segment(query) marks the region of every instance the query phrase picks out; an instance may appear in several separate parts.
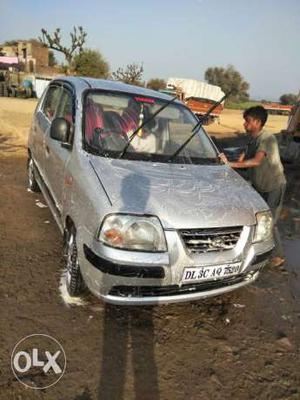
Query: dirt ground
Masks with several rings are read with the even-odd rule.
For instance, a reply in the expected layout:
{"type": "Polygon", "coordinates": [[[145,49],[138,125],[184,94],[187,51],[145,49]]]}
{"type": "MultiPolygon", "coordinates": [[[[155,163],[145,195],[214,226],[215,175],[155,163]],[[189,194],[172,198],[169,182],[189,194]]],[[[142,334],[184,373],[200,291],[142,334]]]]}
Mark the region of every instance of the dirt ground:
{"type": "MultiPolygon", "coordinates": [[[[11,400],[120,400],[125,399],[148,400],[181,400],[185,399],[202,400],[247,399],[293,400],[300,399],[300,286],[299,265],[300,225],[299,221],[300,185],[300,168],[287,164],[288,190],[280,224],[287,258],[286,266],[277,269],[267,266],[255,284],[226,295],[206,300],[175,305],[148,307],[119,307],[106,305],[88,294],[81,305],[70,305],[63,299],[59,286],[63,270],[62,239],[48,208],[38,206],[45,203],[42,195],[28,192],[26,188],[26,142],[35,100],[0,98],[0,180],[1,184],[0,207],[0,305],[1,309],[0,330],[0,399],[11,400]],[[66,372],[60,381],[49,389],[41,390],[28,389],[16,380],[11,370],[10,361],[12,349],[22,337],[36,333],[50,334],[63,345],[67,359],[66,372]]],[[[220,124],[209,125],[208,132],[222,136],[233,136],[242,131],[241,112],[224,110],[220,124]]],[[[286,127],[287,117],[271,117],[267,129],[277,132],[286,127]]],[[[35,377],[27,376],[29,383],[35,377]]]]}

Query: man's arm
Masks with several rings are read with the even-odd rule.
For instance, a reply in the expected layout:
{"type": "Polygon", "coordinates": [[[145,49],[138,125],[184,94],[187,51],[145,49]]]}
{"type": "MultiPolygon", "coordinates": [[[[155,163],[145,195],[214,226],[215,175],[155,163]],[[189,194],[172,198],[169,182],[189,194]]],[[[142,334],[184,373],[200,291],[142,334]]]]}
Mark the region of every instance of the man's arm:
{"type": "MultiPolygon", "coordinates": [[[[224,153],[221,153],[220,152],[219,157],[223,162],[228,164],[230,163],[227,158],[227,157],[224,153]]],[[[239,155],[238,160],[238,162],[242,162],[243,161],[245,157],[245,153],[243,152],[239,155]]]]}
{"type": "Polygon", "coordinates": [[[265,157],[266,156],[266,152],[264,151],[258,151],[253,158],[245,160],[243,158],[241,162],[240,159],[236,162],[230,162],[229,165],[234,168],[251,168],[259,166],[265,157]]]}
{"type": "Polygon", "coordinates": [[[255,157],[250,159],[244,160],[244,154],[242,154],[237,162],[229,162],[225,154],[223,153],[219,154],[219,158],[225,163],[230,165],[231,167],[236,168],[247,168],[256,167],[261,164],[262,161],[266,155],[266,151],[258,151],[255,155],[255,157]],[[239,160],[242,159],[242,161],[239,160]]]}
{"type": "Polygon", "coordinates": [[[245,157],[245,152],[243,152],[239,155],[238,162],[240,162],[244,161],[245,157]]]}

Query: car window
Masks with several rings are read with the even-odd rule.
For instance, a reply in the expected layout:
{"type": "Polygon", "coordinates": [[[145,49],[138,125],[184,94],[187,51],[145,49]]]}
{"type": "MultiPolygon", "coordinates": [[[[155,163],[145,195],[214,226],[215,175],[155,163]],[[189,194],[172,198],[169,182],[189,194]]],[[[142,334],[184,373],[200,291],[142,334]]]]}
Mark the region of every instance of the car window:
{"type": "Polygon", "coordinates": [[[62,88],[59,86],[50,86],[47,92],[42,108],[42,110],[46,117],[51,121],[52,121],[55,115],[57,107],[58,107],[60,96],[62,88]]]}
{"type": "Polygon", "coordinates": [[[72,123],[74,119],[73,110],[73,101],[72,94],[68,89],[64,88],[63,87],[60,102],[55,117],[60,117],[65,118],[68,122],[72,123]]]}
{"type": "MultiPolygon", "coordinates": [[[[178,103],[167,105],[165,100],[157,98],[105,91],[92,91],[85,97],[84,110],[84,136],[85,142],[92,151],[111,157],[118,157],[130,140],[125,156],[127,158],[141,160],[158,160],[162,162],[169,162],[170,158],[186,141],[191,135],[197,120],[190,110],[178,103]],[[132,133],[136,134],[130,142],[132,133]]],[[[216,162],[217,158],[216,151],[208,137],[202,128],[197,133],[180,153],[180,162],[216,162]]]]}

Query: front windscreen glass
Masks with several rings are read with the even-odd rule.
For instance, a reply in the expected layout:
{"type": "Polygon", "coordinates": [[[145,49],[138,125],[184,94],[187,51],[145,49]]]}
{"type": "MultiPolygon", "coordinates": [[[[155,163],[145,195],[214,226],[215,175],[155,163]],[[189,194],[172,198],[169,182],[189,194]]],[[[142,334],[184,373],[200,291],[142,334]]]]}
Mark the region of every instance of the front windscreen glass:
{"type": "MultiPolygon", "coordinates": [[[[104,91],[90,91],[86,97],[84,103],[84,143],[87,151],[103,156],[114,158],[118,158],[127,145],[126,151],[121,158],[125,159],[144,160],[164,162],[169,162],[171,157],[190,136],[197,121],[196,117],[185,106],[174,103],[168,105],[153,118],[150,117],[167,104],[167,101],[155,98],[129,94],[104,91]],[[128,143],[133,134],[134,137],[128,146],[128,143]]],[[[200,128],[198,133],[192,139],[171,162],[196,163],[218,163],[218,158],[214,147],[204,131],[200,128]]]]}

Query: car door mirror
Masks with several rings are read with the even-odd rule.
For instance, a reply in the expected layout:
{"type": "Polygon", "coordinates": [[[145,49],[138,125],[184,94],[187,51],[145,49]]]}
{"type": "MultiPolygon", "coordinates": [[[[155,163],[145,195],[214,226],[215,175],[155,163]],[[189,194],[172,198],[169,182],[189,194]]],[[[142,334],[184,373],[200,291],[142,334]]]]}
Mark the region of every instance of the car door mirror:
{"type": "Polygon", "coordinates": [[[54,119],[51,124],[50,133],[50,137],[55,140],[57,140],[63,143],[68,143],[68,141],[70,137],[71,130],[71,126],[70,122],[63,118],[59,117],[54,119]]]}

